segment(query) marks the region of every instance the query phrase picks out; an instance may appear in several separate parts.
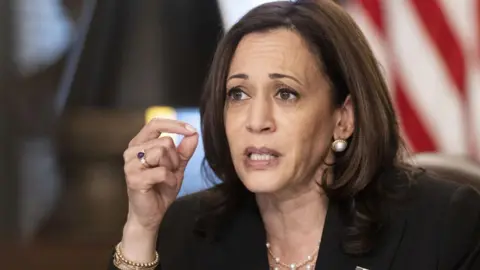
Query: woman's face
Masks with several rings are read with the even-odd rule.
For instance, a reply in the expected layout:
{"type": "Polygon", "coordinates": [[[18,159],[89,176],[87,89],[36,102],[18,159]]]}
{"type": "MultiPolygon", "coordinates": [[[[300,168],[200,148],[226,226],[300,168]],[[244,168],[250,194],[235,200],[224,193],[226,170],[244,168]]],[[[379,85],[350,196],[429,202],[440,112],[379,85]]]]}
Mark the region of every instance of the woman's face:
{"type": "Polygon", "coordinates": [[[267,32],[250,34],[244,37],[238,46],[232,60],[226,84],[227,96],[225,107],[225,127],[234,167],[240,179],[249,190],[256,193],[275,193],[286,189],[311,188],[325,159],[332,161],[331,144],[333,138],[337,138],[334,133],[341,124],[342,114],[333,108],[329,85],[319,67],[315,55],[311,53],[301,36],[293,31],[284,28],[267,32]]]}

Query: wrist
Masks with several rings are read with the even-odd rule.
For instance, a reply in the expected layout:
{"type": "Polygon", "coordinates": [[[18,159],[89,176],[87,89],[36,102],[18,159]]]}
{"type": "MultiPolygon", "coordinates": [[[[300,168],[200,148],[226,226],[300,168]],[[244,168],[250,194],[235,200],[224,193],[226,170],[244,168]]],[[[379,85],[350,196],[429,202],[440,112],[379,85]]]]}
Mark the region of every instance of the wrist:
{"type": "Polygon", "coordinates": [[[123,229],[123,235],[131,237],[131,238],[142,239],[146,240],[147,239],[156,239],[156,238],[158,234],[158,228],[160,227],[146,227],[134,222],[127,221],[124,226],[123,229]]]}
{"type": "Polygon", "coordinates": [[[160,222],[151,222],[151,224],[143,224],[146,222],[141,222],[133,215],[129,214],[126,222],[123,229],[124,233],[127,231],[128,232],[145,234],[149,235],[156,234],[158,231],[160,226],[160,222]]]}
{"type": "Polygon", "coordinates": [[[142,226],[135,222],[127,221],[125,225],[123,230],[123,234],[121,244],[121,248],[123,253],[126,258],[133,261],[144,262],[148,262],[152,261],[155,257],[156,245],[158,233],[158,229],[150,228],[146,228],[142,226]]]}

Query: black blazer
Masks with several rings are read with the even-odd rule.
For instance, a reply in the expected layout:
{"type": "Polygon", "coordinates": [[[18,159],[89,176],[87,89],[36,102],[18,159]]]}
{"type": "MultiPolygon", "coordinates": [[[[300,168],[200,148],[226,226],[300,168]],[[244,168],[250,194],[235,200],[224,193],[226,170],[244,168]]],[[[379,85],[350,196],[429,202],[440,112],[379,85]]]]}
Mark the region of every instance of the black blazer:
{"type": "MultiPolygon", "coordinates": [[[[480,195],[473,188],[446,181],[435,180],[423,175],[409,190],[410,199],[403,204],[401,210],[395,210],[395,214],[379,240],[378,244],[369,255],[355,257],[345,254],[340,247],[340,241],[342,224],[337,207],[332,202],[328,210],[316,266],[316,270],[356,270],[357,266],[371,270],[480,270],[480,195]]],[[[219,233],[219,238],[212,242],[196,232],[195,225],[196,216],[201,210],[201,192],[177,200],[168,210],[160,228],[158,245],[162,270],[194,270],[198,269],[239,270],[269,270],[266,246],[266,234],[256,204],[247,204],[239,210],[226,228],[219,233]]],[[[110,264],[110,269],[116,269],[110,264]]]]}

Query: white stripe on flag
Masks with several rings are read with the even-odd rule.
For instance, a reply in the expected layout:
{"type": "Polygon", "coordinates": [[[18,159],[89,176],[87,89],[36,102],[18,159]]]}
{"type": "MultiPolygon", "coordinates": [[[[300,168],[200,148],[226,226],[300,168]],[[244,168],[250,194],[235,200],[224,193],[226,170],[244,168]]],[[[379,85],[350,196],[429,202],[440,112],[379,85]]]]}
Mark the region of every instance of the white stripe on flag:
{"type": "Polygon", "coordinates": [[[384,5],[388,5],[388,9],[394,11],[390,14],[392,48],[397,61],[400,79],[404,82],[406,94],[409,95],[423,121],[424,125],[431,131],[441,151],[454,154],[463,154],[467,152],[467,143],[465,139],[465,120],[462,104],[458,92],[451,80],[439,55],[435,50],[423,29],[422,24],[416,16],[412,6],[406,1],[385,1],[384,5]]]}

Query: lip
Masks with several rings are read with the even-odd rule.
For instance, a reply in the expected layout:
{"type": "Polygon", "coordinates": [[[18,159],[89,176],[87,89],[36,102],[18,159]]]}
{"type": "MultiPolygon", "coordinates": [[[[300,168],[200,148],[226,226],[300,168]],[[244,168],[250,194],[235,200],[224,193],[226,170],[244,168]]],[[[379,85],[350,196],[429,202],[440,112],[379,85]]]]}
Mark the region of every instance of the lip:
{"type": "Polygon", "coordinates": [[[271,169],[279,165],[281,155],[279,152],[273,149],[265,147],[263,147],[259,148],[251,146],[253,147],[247,147],[244,152],[244,165],[245,165],[247,169],[256,170],[266,170],[271,169]],[[266,154],[273,155],[275,158],[267,160],[251,160],[249,157],[250,154],[266,154]]]}
{"type": "Polygon", "coordinates": [[[265,147],[260,147],[260,148],[252,146],[248,146],[250,147],[245,148],[244,154],[248,157],[251,154],[269,154],[274,156],[278,158],[279,157],[282,155],[277,151],[273,149],[265,147]]]}

